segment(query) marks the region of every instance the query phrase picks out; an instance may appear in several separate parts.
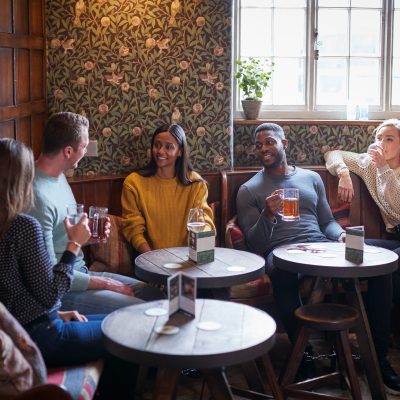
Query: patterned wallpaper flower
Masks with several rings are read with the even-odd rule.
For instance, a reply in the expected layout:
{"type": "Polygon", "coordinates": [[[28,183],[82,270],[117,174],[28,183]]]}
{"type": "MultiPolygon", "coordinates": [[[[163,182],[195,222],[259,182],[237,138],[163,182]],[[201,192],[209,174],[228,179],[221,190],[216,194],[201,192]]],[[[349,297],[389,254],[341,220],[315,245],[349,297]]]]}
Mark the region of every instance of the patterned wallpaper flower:
{"type": "Polygon", "coordinates": [[[161,124],[174,122],[182,125],[187,133],[193,164],[197,170],[217,170],[231,168],[231,121],[230,110],[231,88],[231,0],[46,0],[48,52],[48,92],[49,114],[59,111],[72,111],[86,115],[90,121],[90,139],[98,139],[99,151],[98,157],[82,159],[77,174],[113,174],[128,172],[146,162],[151,133],[161,124]]]}

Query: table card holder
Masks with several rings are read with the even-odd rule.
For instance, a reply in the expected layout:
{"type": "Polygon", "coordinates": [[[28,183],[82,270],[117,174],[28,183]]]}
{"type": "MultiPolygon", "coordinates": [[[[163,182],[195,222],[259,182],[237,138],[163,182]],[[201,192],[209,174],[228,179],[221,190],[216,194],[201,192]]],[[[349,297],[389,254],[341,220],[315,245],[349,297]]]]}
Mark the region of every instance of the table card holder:
{"type": "Polygon", "coordinates": [[[198,232],[191,230],[189,232],[189,258],[193,261],[198,264],[205,264],[214,261],[215,254],[215,230],[198,232]]]}
{"type": "Polygon", "coordinates": [[[353,227],[346,227],[345,252],[345,259],[349,261],[356,263],[354,264],[359,264],[363,263],[364,245],[364,226],[357,226],[353,227]]]}
{"type": "Polygon", "coordinates": [[[168,292],[169,310],[169,314],[170,316],[180,310],[181,310],[195,317],[195,308],[197,289],[197,281],[198,280],[180,272],[169,277],[167,283],[168,292]]]}

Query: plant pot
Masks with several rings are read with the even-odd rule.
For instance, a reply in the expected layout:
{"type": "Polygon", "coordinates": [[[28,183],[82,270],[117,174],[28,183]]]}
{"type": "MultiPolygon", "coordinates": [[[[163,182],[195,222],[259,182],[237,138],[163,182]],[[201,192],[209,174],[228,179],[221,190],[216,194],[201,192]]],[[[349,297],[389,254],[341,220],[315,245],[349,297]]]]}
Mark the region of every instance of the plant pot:
{"type": "Polygon", "coordinates": [[[259,113],[261,108],[262,102],[261,100],[243,100],[241,101],[244,114],[246,119],[251,120],[258,119],[259,113]]]}

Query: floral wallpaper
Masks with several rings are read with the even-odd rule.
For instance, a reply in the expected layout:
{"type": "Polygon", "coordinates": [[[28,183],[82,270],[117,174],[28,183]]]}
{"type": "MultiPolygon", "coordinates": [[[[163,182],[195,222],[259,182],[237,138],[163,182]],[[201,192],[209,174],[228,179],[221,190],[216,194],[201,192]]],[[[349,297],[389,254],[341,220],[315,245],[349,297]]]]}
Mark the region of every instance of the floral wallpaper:
{"type": "Polygon", "coordinates": [[[161,123],[180,123],[186,132],[194,166],[198,171],[227,169],[232,167],[231,120],[230,104],[231,94],[231,28],[232,0],[46,0],[46,10],[48,53],[48,94],[49,114],[60,111],[71,111],[86,115],[90,121],[90,140],[98,140],[98,157],[84,157],[75,173],[90,175],[124,173],[146,163],[151,134],[161,123]]]}
{"type": "MultiPolygon", "coordinates": [[[[286,137],[289,141],[289,145],[286,151],[289,163],[299,165],[325,165],[323,154],[329,150],[342,150],[358,152],[363,152],[367,150],[368,146],[373,140],[373,131],[380,122],[372,121],[369,123],[360,125],[346,124],[338,122],[334,124],[328,124],[316,121],[312,124],[308,123],[290,123],[282,121],[275,121],[283,127],[286,137]]],[[[260,163],[254,152],[254,131],[259,124],[242,124],[238,123],[234,125],[234,163],[235,167],[259,167],[260,163]]]]}

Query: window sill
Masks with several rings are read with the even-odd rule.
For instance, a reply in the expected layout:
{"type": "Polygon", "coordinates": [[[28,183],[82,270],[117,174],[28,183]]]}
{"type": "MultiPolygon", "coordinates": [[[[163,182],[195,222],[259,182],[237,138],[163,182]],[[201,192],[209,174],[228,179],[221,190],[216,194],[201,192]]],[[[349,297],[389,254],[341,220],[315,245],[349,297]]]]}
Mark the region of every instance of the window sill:
{"type": "Polygon", "coordinates": [[[300,125],[311,125],[309,124],[318,125],[339,125],[356,126],[360,126],[379,125],[383,120],[342,120],[320,119],[288,119],[259,119],[255,120],[237,119],[233,119],[233,125],[257,125],[261,124],[265,122],[275,123],[279,125],[287,124],[300,125]]]}

